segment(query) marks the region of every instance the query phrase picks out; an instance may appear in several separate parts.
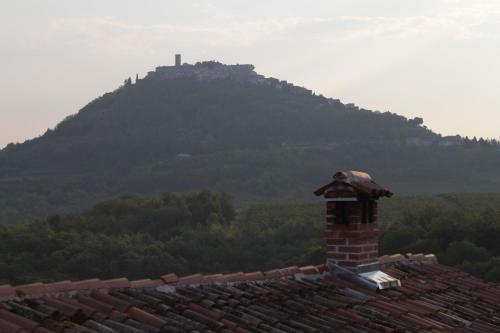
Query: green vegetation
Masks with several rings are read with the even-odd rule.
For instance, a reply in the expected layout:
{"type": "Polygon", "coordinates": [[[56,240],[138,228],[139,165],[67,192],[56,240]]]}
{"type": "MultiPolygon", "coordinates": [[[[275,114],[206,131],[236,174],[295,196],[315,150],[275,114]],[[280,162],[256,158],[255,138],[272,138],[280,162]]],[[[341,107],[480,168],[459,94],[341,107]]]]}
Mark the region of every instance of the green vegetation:
{"type": "Polygon", "coordinates": [[[250,209],[235,219],[235,212],[227,195],[207,192],[199,192],[185,195],[164,194],[158,197],[127,197],[99,204],[87,212],[60,216],[53,216],[44,221],[0,227],[0,282],[20,283],[30,281],[69,279],[80,279],[96,277],[106,278],[125,276],[131,278],[156,277],[169,272],[184,274],[195,272],[232,272],[242,270],[270,269],[294,263],[318,262],[322,256],[320,222],[320,215],[316,220],[316,226],[311,226],[301,213],[302,209],[294,210],[282,216],[287,222],[275,218],[267,219],[266,215],[274,215],[273,207],[250,209]]]}
{"type": "MultiPolygon", "coordinates": [[[[125,276],[132,278],[156,277],[169,272],[175,272],[180,275],[200,272],[207,273],[265,270],[292,265],[304,265],[324,262],[324,202],[258,204],[236,212],[228,195],[209,191],[184,194],[165,194],[155,197],[126,197],[101,203],[86,212],[52,216],[43,221],[0,227],[0,282],[18,283],[67,279],[106,278],[125,276]]],[[[381,252],[387,254],[413,252],[436,253],[442,263],[452,265],[489,280],[500,281],[500,246],[497,241],[500,236],[500,194],[452,194],[448,195],[403,197],[380,200],[381,252]]]]}
{"type": "Polygon", "coordinates": [[[500,177],[495,171],[500,169],[500,153],[497,141],[463,140],[461,145],[445,147],[439,144],[440,136],[423,126],[421,118],[409,119],[389,112],[381,113],[346,106],[337,101],[286,86],[281,89],[248,83],[223,80],[204,82],[185,79],[167,81],[141,80],[134,84],[130,80],[122,87],[95,100],[42,136],[21,144],[10,144],[0,152],[0,223],[27,223],[36,218],[88,209],[98,202],[124,195],[157,195],[163,192],[182,192],[206,189],[229,192],[239,205],[273,201],[311,200],[311,191],[329,179],[334,171],[343,169],[366,170],[379,181],[398,193],[428,193],[474,191],[494,191],[500,187],[500,177]]]}

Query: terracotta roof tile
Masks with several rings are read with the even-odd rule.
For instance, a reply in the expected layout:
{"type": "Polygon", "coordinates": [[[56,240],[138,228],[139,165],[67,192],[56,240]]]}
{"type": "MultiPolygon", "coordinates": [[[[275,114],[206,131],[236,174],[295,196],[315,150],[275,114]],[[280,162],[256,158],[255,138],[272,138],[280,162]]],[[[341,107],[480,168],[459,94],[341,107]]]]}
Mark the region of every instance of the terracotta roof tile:
{"type": "Polygon", "coordinates": [[[166,325],[167,325],[167,321],[164,320],[152,314],[140,309],[136,307],[130,307],[126,312],[130,317],[140,322],[151,326],[160,329],[166,325]]]}
{"type": "Polygon", "coordinates": [[[433,254],[428,254],[426,255],[425,256],[425,260],[429,261],[429,263],[432,263],[437,264],[438,262],[438,261],[437,257],[433,254]]]}
{"type": "Polygon", "coordinates": [[[49,283],[51,284],[46,284],[46,288],[48,293],[56,293],[70,290],[74,290],[74,284],[70,281],[59,281],[61,282],[49,283]]]}
{"type": "Polygon", "coordinates": [[[14,296],[15,295],[15,291],[13,287],[10,285],[0,285],[0,299],[14,296]]]}
{"type": "Polygon", "coordinates": [[[223,282],[232,282],[243,281],[246,279],[246,275],[242,272],[238,272],[236,273],[224,275],[223,282]]]}
{"type": "Polygon", "coordinates": [[[164,283],[169,284],[178,282],[179,279],[177,275],[172,273],[170,274],[168,274],[161,276],[161,279],[164,283]]]}
{"type": "Polygon", "coordinates": [[[164,283],[162,280],[158,279],[159,280],[145,279],[141,279],[143,280],[138,280],[130,281],[130,287],[133,288],[152,288],[157,287],[164,284],[164,283]]]}
{"type": "Polygon", "coordinates": [[[299,268],[300,272],[307,275],[319,274],[319,271],[317,267],[313,266],[304,266],[299,268]]]}
{"type": "Polygon", "coordinates": [[[122,312],[126,313],[133,305],[128,302],[122,300],[111,295],[99,292],[94,292],[91,297],[98,301],[106,304],[122,312]]]}
{"type": "Polygon", "coordinates": [[[18,326],[30,333],[35,331],[35,330],[41,326],[40,324],[29,319],[21,316],[9,311],[2,309],[0,309],[0,319],[11,324],[12,325],[18,326]]]}
{"type": "Polygon", "coordinates": [[[328,271],[328,267],[324,264],[320,265],[317,265],[316,267],[319,272],[319,273],[323,273],[328,271]]]}
{"type": "Polygon", "coordinates": [[[282,277],[281,271],[279,269],[275,269],[273,270],[267,271],[264,273],[265,277],[271,279],[275,278],[279,278],[282,277]]]}
{"type": "Polygon", "coordinates": [[[265,278],[265,276],[263,272],[257,271],[258,272],[246,273],[245,274],[245,280],[248,281],[255,281],[260,280],[265,278]]]}
{"type": "Polygon", "coordinates": [[[11,333],[23,333],[28,332],[22,328],[22,327],[8,321],[6,321],[2,319],[0,319],[0,332],[11,333]]]}
{"type": "Polygon", "coordinates": [[[204,276],[200,274],[194,274],[188,276],[180,277],[177,282],[179,284],[200,284],[204,282],[205,280],[204,276]]]}
{"type": "Polygon", "coordinates": [[[223,283],[224,281],[224,274],[214,274],[210,275],[204,275],[204,283],[223,283]]]}
{"type": "Polygon", "coordinates": [[[101,285],[100,288],[115,289],[125,288],[129,288],[131,285],[130,281],[126,278],[116,278],[118,279],[113,279],[101,281],[101,285]]]}
{"type": "Polygon", "coordinates": [[[386,255],[379,257],[379,260],[380,264],[384,265],[385,264],[389,264],[397,262],[404,262],[408,260],[404,255],[400,254],[396,254],[394,255],[386,255]]]}
{"type": "Polygon", "coordinates": [[[44,294],[48,292],[47,286],[43,283],[31,283],[33,284],[29,284],[17,286],[15,288],[16,293],[20,296],[29,295],[37,295],[44,294]]]}
{"type": "Polygon", "coordinates": [[[96,289],[102,288],[101,287],[101,280],[99,279],[87,279],[89,280],[85,280],[74,282],[73,283],[73,289],[76,290],[96,289]]]}
{"type": "Polygon", "coordinates": [[[82,295],[76,295],[76,300],[81,303],[95,310],[95,311],[104,313],[105,315],[109,315],[115,310],[114,306],[108,304],[100,301],[91,297],[82,295]]]}

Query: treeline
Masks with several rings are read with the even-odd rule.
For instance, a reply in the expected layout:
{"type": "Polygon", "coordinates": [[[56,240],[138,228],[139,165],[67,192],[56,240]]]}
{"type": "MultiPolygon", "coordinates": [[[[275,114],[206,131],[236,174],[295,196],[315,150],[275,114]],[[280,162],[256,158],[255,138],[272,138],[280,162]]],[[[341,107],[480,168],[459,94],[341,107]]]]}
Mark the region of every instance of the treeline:
{"type": "Polygon", "coordinates": [[[493,208],[482,208],[478,207],[470,209],[445,208],[434,204],[427,204],[407,211],[392,223],[382,224],[381,233],[381,251],[388,254],[398,252],[405,253],[409,252],[416,253],[422,252],[429,253],[436,253],[441,263],[457,267],[467,272],[491,281],[500,281],[500,214],[500,206],[493,208]]]}
{"type": "Polygon", "coordinates": [[[471,139],[467,136],[463,138],[461,138],[463,141],[463,145],[467,147],[484,146],[482,147],[487,146],[500,147],[500,141],[494,138],[487,138],[479,137],[481,138],[474,137],[471,139]]]}
{"type": "MultiPolygon", "coordinates": [[[[197,192],[182,195],[169,193],[154,197],[126,197],[101,203],[86,212],[53,216],[42,221],[0,227],[0,283],[18,283],[72,279],[127,277],[131,279],[158,276],[172,271],[178,274],[207,273],[265,270],[294,265],[318,264],[325,261],[323,230],[324,226],[324,206],[323,202],[260,204],[236,211],[227,193],[197,192]]],[[[435,253],[442,263],[455,266],[488,280],[500,282],[500,194],[482,195],[444,195],[432,197],[407,197],[382,200],[380,206],[381,254],[416,252],[435,253]]]]}
{"type": "Polygon", "coordinates": [[[301,215],[292,213],[276,218],[261,220],[262,210],[267,214],[267,209],[260,208],[247,210],[236,219],[234,209],[228,196],[220,193],[199,192],[185,195],[165,194],[158,197],[126,197],[102,203],[84,213],[53,216],[44,221],[0,227],[0,283],[22,283],[32,281],[91,278],[95,277],[106,278],[125,276],[129,278],[158,277],[166,273],[174,272],[180,275],[198,272],[225,272],[263,270],[298,263],[320,262],[322,257],[320,222],[316,222],[316,227],[310,225],[301,215]]]}

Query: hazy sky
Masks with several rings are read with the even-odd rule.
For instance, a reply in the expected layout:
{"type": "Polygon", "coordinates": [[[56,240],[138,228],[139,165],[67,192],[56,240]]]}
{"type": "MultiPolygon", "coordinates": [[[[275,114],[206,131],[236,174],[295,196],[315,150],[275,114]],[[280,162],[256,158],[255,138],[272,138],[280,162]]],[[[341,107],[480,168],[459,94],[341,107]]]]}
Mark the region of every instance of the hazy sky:
{"type": "Polygon", "coordinates": [[[310,88],[319,93],[370,109],[395,112],[410,117],[423,117],[426,125],[439,133],[500,138],[500,0],[339,0],[313,1],[276,0],[254,1],[224,0],[217,1],[123,0],[0,0],[0,146],[38,136],[68,115],[76,112],[91,100],[118,87],[127,76],[143,75],[157,66],[172,64],[174,53],[182,53],[183,61],[218,60],[225,63],[254,63],[258,72],[310,88]]]}

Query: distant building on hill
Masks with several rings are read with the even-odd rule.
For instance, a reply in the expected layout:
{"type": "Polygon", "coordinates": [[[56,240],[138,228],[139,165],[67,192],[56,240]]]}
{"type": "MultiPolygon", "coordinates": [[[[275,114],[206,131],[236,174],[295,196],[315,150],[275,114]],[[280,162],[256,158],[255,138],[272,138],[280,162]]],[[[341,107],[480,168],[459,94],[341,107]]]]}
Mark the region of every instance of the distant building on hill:
{"type": "Polygon", "coordinates": [[[191,158],[192,156],[191,154],[187,153],[178,153],[176,156],[176,160],[186,160],[191,158]]]}
{"type": "Polygon", "coordinates": [[[146,78],[157,80],[166,80],[182,78],[193,78],[201,81],[221,79],[231,79],[239,81],[252,81],[259,82],[259,79],[264,78],[263,76],[257,74],[254,70],[254,66],[250,64],[234,65],[227,65],[213,61],[201,62],[194,64],[180,64],[180,54],[178,59],[176,54],[176,59],[175,66],[163,66],[157,67],[155,71],[149,72],[146,78]]]}
{"type": "Polygon", "coordinates": [[[195,64],[181,63],[181,55],[176,53],[174,66],[159,66],[153,71],[149,71],[145,79],[156,80],[171,80],[176,79],[189,78],[201,81],[222,80],[232,80],[242,82],[249,82],[258,85],[264,85],[279,89],[288,89],[294,93],[301,94],[311,95],[313,91],[274,78],[266,77],[255,72],[255,67],[251,64],[244,64],[228,65],[215,61],[209,61],[199,62],[195,64]]]}
{"type": "Polygon", "coordinates": [[[360,108],[356,105],[353,103],[348,103],[344,105],[346,106],[345,107],[350,110],[354,110],[358,111],[360,108]]]}
{"type": "Polygon", "coordinates": [[[463,145],[464,141],[459,135],[455,135],[457,136],[446,136],[442,138],[439,142],[439,146],[448,147],[452,146],[463,145]]]}

